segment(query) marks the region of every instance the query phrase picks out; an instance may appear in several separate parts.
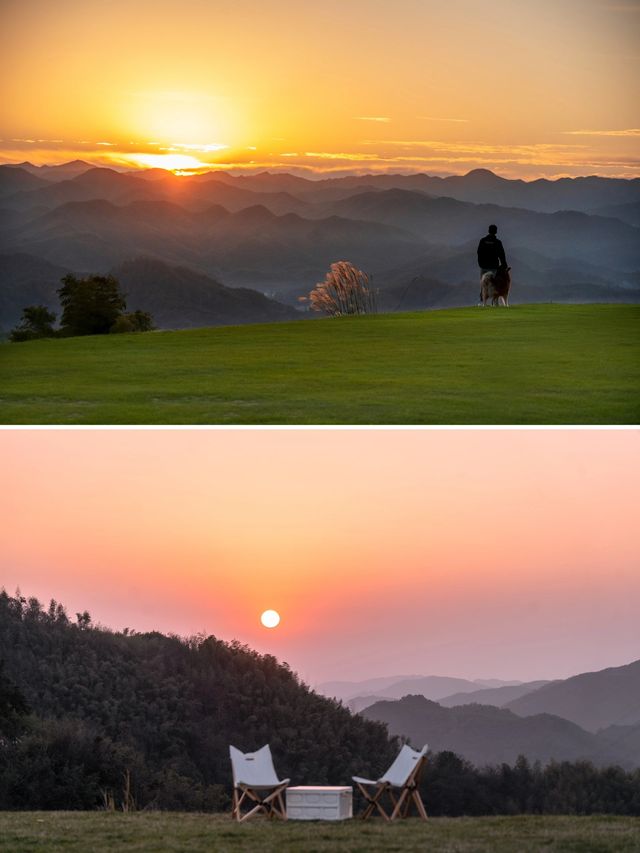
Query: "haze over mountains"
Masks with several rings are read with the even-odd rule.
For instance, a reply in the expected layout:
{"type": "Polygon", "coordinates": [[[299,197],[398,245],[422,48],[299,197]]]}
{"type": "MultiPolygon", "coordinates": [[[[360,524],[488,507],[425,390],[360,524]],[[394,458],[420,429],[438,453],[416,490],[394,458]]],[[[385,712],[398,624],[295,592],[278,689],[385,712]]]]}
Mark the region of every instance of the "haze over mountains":
{"type": "Polygon", "coordinates": [[[451,749],[478,765],[514,761],[520,753],[532,760],[590,760],[597,764],[619,763],[625,766],[640,766],[640,660],[626,665],[578,675],[562,680],[509,684],[473,690],[474,682],[466,682],[463,689],[454,694],[437,698],[439,684],[458,679],[411,678],[385,679],[384,684],[366,682],[349,684],[343,694],[378,686],[377,695],[353,695],[346,701],[352,711],[388,724],[390,733],[409,737],[414,745],[427,741],[435,751],[451,749]],[[404,687],[418,688],[410,692],[404,687]]]}
{"type": "Polygon", "coordinates": [[[598,765],[616,763],[626,767],[634,767],[640,765],[640,751],[629,748],[628,738],[617,732],[617,738],[608,733],[597,735],[586,731],[574,723],[560,717],[548,714],[539,714],[523,718],[506,709],[477,704],[446,708],[421,696],[414,695],[395,701],[381,701],[365,709],[362,714],[366,719],[387,723],[390,734],[405,735],[414,745],[428,743],[433,751],[452,750],[478,766],[500,763],[514,763],[519,755],[524,755],[531,761],[565,761],[588,760],[598,765]]]}
{"type": "MultiPolygon", "coordinates": [[[[476,304],[478,274],[475,253],[477,243],[491,221],[497,222],[515,278],[512,301],[637,301],[640,297],[640,180],[620,180],[595,177],[528,182],[505,180],[483,169],[447,179],[423,175],[374,175],[313,180],[282,173],[235,176],[220,171],[183,178],[157,169],[129,174],[78,162],[43,168],[27,164],[0,166],[0,254],[3,267],[9,255],[21,255],[21,280],[19,296],[4,294],[0,326],[6,328],[16,321],[14,307],[37,302],[43,283],[39,277],[43,261],[76,273],[104,272],[144,257],[170,267],[182,267],[225,287],[247,287],[295,308],[335,260],[347,259],[374,276],[383,310],[476,304]]],[[[202,278],[192,291],[185,282],[185,273],[164,272],[165,278],[176,278],[176,304],[182,296],[193,306],[208,287],[202,278]]],[[[167,304],[160,325],[182,327],[185,312],[172,313],[167,304]]],[[[203,310],[200,317],[188,310],[189,323],[215,324],[210,311],[203,310]]],[[[236,318],[220,315],[220,322],[242,322],[236,318]]],[[[272,314],[285,318],[285,313],[274,308],[272,314]]]]}

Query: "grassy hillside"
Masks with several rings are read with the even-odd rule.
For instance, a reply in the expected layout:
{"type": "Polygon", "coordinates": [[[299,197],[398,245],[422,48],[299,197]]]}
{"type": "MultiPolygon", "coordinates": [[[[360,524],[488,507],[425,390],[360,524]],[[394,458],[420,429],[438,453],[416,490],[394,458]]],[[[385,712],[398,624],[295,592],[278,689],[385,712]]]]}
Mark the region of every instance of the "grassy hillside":
{"type": "Polygon", "coordinates": [[[45,849],[50,853],[87,853],[89,838],[91,853],[105,853],[117,850],[134,852],[187,851],[192,853],[229,853],[260,850],[264,853],[327,853],[364,851],[368,853],[401,851],[407,853],[429,850],[438,853],[510,853],[514,851],[572,851],[576,853],[630,853],[638,850],[638,833],[640,821],[636,818],[547,816],[541,817],[435,818],[426,823],[411,819],[389,825],[378,820],[365,823],[356,820],[337,823],[300,822],[274,823],[258,820],[241,825],[234,824],[230,818],[205,814],[143,813],[138,814],[49,812],[5,813],[0,814],[0,853],[26,853],[45,849]]]}
{"type": "Polygon", "coordinates": [[[430,312],[252,326],[29,342],[0,347],[0,404],[4,423],[90,423],[438,424],[637,423],[640,419],[640,305],[538,305],[499,310],[470,308],[430,312]]]}

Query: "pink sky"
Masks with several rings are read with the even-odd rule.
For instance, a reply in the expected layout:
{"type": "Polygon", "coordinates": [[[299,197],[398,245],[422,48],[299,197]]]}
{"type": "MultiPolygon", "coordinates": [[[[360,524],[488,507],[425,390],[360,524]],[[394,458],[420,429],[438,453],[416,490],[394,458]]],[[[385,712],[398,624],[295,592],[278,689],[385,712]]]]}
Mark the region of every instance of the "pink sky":
{"type": "Polygon", "coordinates": [[[640,593],[637,523],[640,433],[632,431],[350,431],[4,430],[0,444],[3,479],[0,583],[7,591],[62,601],[71,613],[88,608],[95,621],[111,627],[193,634],[204,631],[226,640],[235,638],[289,662],[308,683],[409,672],[467,677],[552,678],[622,664],[640,657],[637,603],[640,593]],[[259,626],[259,614],[269,607],[282,613],[282,625],[271,632],[259,626]]]}

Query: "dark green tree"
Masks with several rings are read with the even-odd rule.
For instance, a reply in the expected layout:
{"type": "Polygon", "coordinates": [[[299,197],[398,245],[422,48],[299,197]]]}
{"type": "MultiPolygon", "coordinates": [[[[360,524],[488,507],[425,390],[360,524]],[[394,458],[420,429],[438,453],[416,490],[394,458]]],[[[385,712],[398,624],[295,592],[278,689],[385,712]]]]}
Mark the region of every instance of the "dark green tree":
{"type": "Polygon", "coordinates": [[[25,720],[30,710],[26,700],[13,682],[4,673],[4,661],[0,661],[0,741],[18,736],[25,728],[25,720]]]}
{"type": "Polygon", "coordinates": [[[148,332],[155,328],[151,314],[137,309],[135,312],[121,314],[110,329],[110,333],[148,332]]]}
{"type": "Polygon", "coordinates": [[[9,339],[13,342],[19,342],[41,338],[51,337],[56,334],[53,325],[56,318],[56,314],[52,312],[44,305],[32,305],[24,308],[22,318],[20,324],[11,331],[9,339]]]}
{"type": "Polygon", "coordinates": [[[63,310],[61,321],[62,333],[70,336],[107,334],[126,307],[126,300],[120,289],[119,282],[112,276],[90,275],[80,279],[71,273],[62,278],[62,287],[57,291],[63,310]]]}

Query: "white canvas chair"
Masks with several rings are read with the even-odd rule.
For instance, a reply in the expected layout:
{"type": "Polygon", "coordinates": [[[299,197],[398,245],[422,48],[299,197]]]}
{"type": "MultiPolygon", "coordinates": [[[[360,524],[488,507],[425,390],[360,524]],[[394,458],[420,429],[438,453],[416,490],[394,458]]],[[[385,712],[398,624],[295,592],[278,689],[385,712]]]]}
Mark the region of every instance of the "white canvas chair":
{"type": "Polygon", "coordinates": [[[360,777],[352,777],[367,802],[362,818],[367,819],[377,810],[385,820],[393,820],[399,817],[406,817],[413,801],[420,817],[427,821],[427,814],[419,792],[419,782],[426,759],[427,745],[419,752],[404,744],[399,754],[384,775],[377,780],[371,780],[360,777]],[[386,793],[392,803],[392,810],[390,816],[385,810],[381,801],[386,793]],[[398,795],[393,791],[399,790],[398,795]]]}
{"type": "Polygon", "coordinates": [[[263,810],[270,818],[277,817],[286,820],[286,812],[282,795],[289,783],[289,779],[281,780],[277,778],[269,746],[268,744],[253,753],[243,753],[233,746],[229,746],[233,777],[233,792],[232,817],[241,822],[263,810]],[[242,815],[242,807],[245,801],[247,806],[254,806],[242,815]]]}

